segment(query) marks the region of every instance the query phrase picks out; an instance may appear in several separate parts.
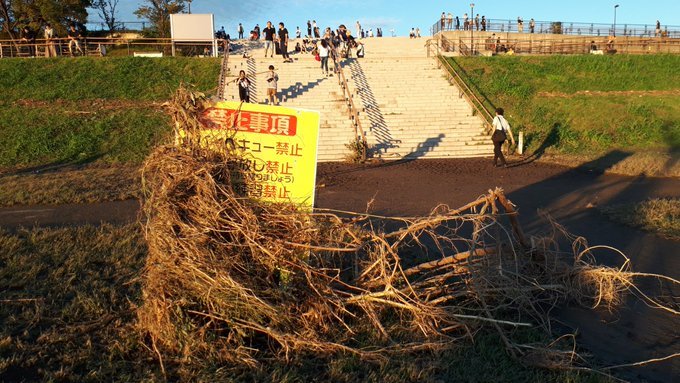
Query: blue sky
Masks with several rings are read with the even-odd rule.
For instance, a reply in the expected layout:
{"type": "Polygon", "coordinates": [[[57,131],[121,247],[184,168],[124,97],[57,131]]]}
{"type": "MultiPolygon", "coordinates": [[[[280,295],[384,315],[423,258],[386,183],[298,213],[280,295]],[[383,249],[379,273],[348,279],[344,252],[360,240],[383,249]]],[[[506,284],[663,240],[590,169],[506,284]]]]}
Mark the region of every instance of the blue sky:
{"type": "MultiPolygon", "coordinates": [[[[191,7],[193,13],[214,13],[217,27],[224,25],[228,33],[234,35],[239,22],[243,23],[247,33],[258,22],[261,26],[268,20],[277,23],[282,20],[291,31],[299,25],[304,31],[307,19],[315,19],[320,27],[335,26],[343,23],[351,26],[352,32],[358,19],[365,28],[382,27],[386,35],[393,27],[398,35],[408,34],[410,27],[420,27],[425,35],[443,10],[458,16],[470,11],[469,1],[375,0],[357,0],[353,1],[339,0],[194,0],[191,7]]],[[[620,4],[617,12],[617,24],[654,24],[658,18],[665,25],[680,25],[680,0],[656,0],[652,1],[626,0],[611,1],[607,0],[537,1],[480,0],[475,2],[475,12],[493,19],[515,19],[521,15],[526,21],[533,17],[537,20],[606,23],[613,23],[613,4],[620,4]]],[[[139,0],[120,0],[118,17],[122,21],[138,21],[132,12],[141,4],[139,0]]],[[[90,21],[100,20],[95,13],[91,13],[90,21]]]]}

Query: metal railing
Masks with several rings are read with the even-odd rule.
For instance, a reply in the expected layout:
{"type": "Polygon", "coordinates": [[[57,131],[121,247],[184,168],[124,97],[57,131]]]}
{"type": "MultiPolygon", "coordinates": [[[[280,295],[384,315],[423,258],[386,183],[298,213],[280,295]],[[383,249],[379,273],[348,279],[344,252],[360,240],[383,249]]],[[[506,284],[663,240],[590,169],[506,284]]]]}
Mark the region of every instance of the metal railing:
{"type": "Polygon", "coordinates": [[[461,39],[460,39],[458,44],[459,48],[459,54],[462,56],[469,56],[473,55],[473,50],[461,39]]]}
{"type": "Polygon", "coordinates": [[[223,58],[221,64],[220,73],[218,81],[218,85],[217,96],[218,100],[223,101],[225,98],[225,90],[227,83],[226,79],[228,75],[229,69],[229,63],[230,41],[226,40],[224,48],[224,53],[223,58]]]}
{"type": "MultiPolygon", "coordinates": [[[[115,22],[115,32],[138,32],[143,31],[154,24],[147,20],[142,21],[129,21],[115,22]]],[[[92,21],[85,24],[85,28],[89,31],[109,31],[109,25],[104,21],[92,21]]]]}
{"type": "MultiPolygon", "coordinates": [[[[159,51],[169,54],[172,47],[178,48],[184,56],[208,56],[213,55],[214,43],[224,40],[194,41],[196,42],[177,41],[167,38],[136,38],[114,37],[82,37],[78,39],[83,55],[105,55],[114,51],[118,51],[117,55],[121,55],[120,51],[123,51],[122,55],[132,56],[136,50],[147,51],[159,51]]],[[[0,40],[0,58],[21,57],[45,57],[49,46],[54,48],[57,56],[66,56],[70,55],[68,38],[57,38],[51,40],[39,39],[29,42],[23,42],[19,40],[0,40]]]]}
{"type": "Polygon", "coordinates": [[[433,36],[442,31],[463,31],[472,29],[476,31],[529,33],[540,34],[554,34],[596,36],[606,36],[610,35],[623,36],[680,38],[680,26],[663,25],[657,30],[656,25],[642,24],[616,24],[550,21],[534,21],[534,28],[530,26],[531,20],[524,20],[521,27],[516,19],[486,19],[486,25],[482,25],[481,18],[478,23],[475,19],[471,19],[471,23],[466,29],[463,19],[459,17],[459,24],[456,24],[455,18],[450,24],[447,20],[442,23],[441,19],[434,23],[430,30],[433,36]]]}
{"type": "Polygon", "coordinates": [[[348,116],[350,119],[354,129],[354,135],[355,139],[360,140],[362,145],[362,161],[366,160],[368,156],[368,148],[367,139],[359,117],[359,111],[356,106],[350,90],[349,85],[340,61],[340,56],[337,47],[331,42],[331,53],[339,84],[343,92],[343,97],[348,108],[348,116]]]}
{"type": "Polygon", "coordinates": [[[613,39],[607,38],[566,36],[562,38],[555,36],[546,37],[542,36],[530,37],[512,34],[498,35],[493,38],[487,32],[485,36],[477,36],[473,38],[459,37],[459,54],[465,56],[482,54],[486,55],[507,53],[514,54],[532,54],[536,55],[551,54],[577,54],[602,53],[637,54],[655,54],[659,53],[674,54],[680,54],[680,39],[639,38],[635,37],[617,37],[613,39]]]}

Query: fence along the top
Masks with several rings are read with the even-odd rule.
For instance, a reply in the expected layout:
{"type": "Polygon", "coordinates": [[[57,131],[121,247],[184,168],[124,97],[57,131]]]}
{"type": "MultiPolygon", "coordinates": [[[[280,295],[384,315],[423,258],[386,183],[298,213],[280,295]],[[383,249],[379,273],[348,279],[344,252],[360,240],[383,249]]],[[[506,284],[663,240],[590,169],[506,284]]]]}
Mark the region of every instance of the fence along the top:
{"type": "MultiPolygon", "coordinates": [[[[149,27],[153,26],[153,22],[146,20],[140,21],[121,21],[123,22],[115,21],[115,32],[128,32],[143,31],[149,27]]],[[[109,31],[110,29],[108,25],[105,21],[92,21],[85,24],[85,28],[89,31],[109,31]]]]}
{"type": "MultiPolygon", "coordinates": [[[[680,38],[680,26],[661,25],[660,32],[661,37],[657,34],[656,25],[642,24],[621,24],[617,23],[614,30],[614,24],[573,22],[551,21],[534,21],[535,25],[533,34],[558,34],[592,36],[606,36],[610,35],[623,36],[650,37],[659,37],[680,38]]],[[[518,24],[517,20],[503,19],[486,19],[486,31],[495,32],[518,32],[518,24]]],[[[442,31],[449,31],[464,30],[464,19],[459,15],[460,27],[456,26],[455,17],[452,24],[448,24],[448,19],[442,24],[441,19],[434,23],[431,30],[433,36],[442,31]]],[[[523,23],[523,33],[532,33],[530,27],[530,20],[524,18],[523,23]]],[[[481,17],[479,25],[475,24],[475,19],[471,19],[475,31],[482,31],[481,17]]]]}

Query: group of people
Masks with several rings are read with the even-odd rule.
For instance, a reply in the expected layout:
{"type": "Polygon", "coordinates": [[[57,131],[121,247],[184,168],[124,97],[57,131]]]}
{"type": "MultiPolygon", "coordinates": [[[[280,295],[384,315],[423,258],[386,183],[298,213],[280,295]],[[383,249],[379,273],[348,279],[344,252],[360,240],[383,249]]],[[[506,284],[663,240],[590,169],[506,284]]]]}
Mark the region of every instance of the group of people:
{"type": "MultiPolygon", "coordinates": [[[[464,13],[462,17],[463,20],[462,25],[462,30],[469,30],[486,31],[489,27],[489,19],[476,13],[475,17],[471,14],[464,13]]],[[[455,16],[451,13],[442,12],[440,20],[440,30],[461,30],[461,19],[457,16],[455,16]]],[[[517,29],[518,33],[524,33],[524,19],[520,16],[517,17],[517,29]]],[[[535,31],[536,23],[533,17],[529,22],[529,33],[534,33],[535,31]]]]}
{"type": "MultiPolygon", "coordinates": [[[[320,62],[321,72],[327,77],[334,75],[329,70],[329,60],[338,57],[351,57],[353,49],[358,57],[364,57],[364,47],[362,43],[357,41],[345,25],[340,25],[336,30],[326,27],[322,35],[316,25],[310,23],[309,26],[312,33],[296,42],[294,51],[302,54],[306,53],[314,56],[316,60],[320,62]]],[[[275,53],[283,56],[284,63],[293,62],[289,54],[288,47],[290,36],[283,22],[278,23],[278,31],[274,29],[272,23],[268,21],[265,28],[260,31],[264,44],[264,56],[273,58],[275,53]]],[[[277,90],[279,77],[274,66],[270,65],[267,74],[267,92],[268,100],[271,105],[278,105],[277,90]]],[[[235,80],[239,90],[239,97],[242,102],[250,102],[250,89],[251,81],[243,70],[235,80]]],[[[296,38],[300,38],[300,33],[296,29],[296,38]]],[[[361,26],[357,21],[358,30],[361,26]]]]}
{"type": "MultiPolygon", "coordinates": [[[[58,51],[61,47],[60,41],[55,30],[49,22],[42,27],[42,39],[39,44],[37,38],[40,31],[34,31],[30,26],[26,25],[21,29],[20,38],[21,45],[25,47],[25,53],[30,57],[36,57],[38,54],[37,46],[44,46],[44,57],[57,57],[58,51]]],[[[67,29],[67,38],[69,55],[73,56],[77,53],[84,55],[84,53],[80,43],[81,33],[72,22],[67,29]]]]}

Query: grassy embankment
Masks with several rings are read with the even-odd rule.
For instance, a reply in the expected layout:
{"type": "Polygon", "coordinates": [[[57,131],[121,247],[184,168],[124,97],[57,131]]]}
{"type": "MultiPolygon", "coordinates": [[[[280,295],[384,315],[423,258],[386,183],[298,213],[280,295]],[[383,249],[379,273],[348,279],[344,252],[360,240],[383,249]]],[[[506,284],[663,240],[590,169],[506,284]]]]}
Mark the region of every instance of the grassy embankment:
{"type": "Polygon", "coordinates": [[[600,209],[605,215],[618,222],[652,232],[667,238],[680,241],[680,198],[668,198],[666,199],[652,199],[635,204],[619,205],[604,207],[600,209]]]}
{"type": "Polygon", "coordinates": [[[521,130],[526,134],[529,154],[536,152],[576,164],[598,160],[593,165],[624,173],[643,173],[661,175],[680,175],[680,55],[661,55],[639,56],[622,56],[576,56],[520,57],[516,56],[472,58],[449,58],[454,67],[462,69],[463,75],[474,90],[488,99],[487,107],[503,107],[516,133],[521,130]],[[606,154],[615,150],[626,152],[626,159],[615,164],[607,161],[606,154]]]}
{"type": "Polygon", "coordinates": [[[82,202],[136,197],[139,189],[139,166],[152,147],[168,137],[170,130],[169,118],[160,105],[169,99],[181,81],[195,85],[199,90],[209,91],[215,87],[220,63],[215,59],[156,59],[126,58],[88,58],[44,60],[0,60],[0,67],[0,196],[0,205],[82,202]]]}
{"type": "MultiPolygon", "coordinates": [[[[241,381],[310,382],[384,382],[388,383],[446,381],[489,382],[606,382],[605,378],[581,372],[555,372],[527,367],[510,357],[495,334],[476,334],[474,345],[468,339],[461,339],[459,348],[441,353],[421,352],[401,356],[397,354],[383,365],[366,362],[348,354],[329,359],[313,355],[292,355],[289,363],[273,361],[256,368],[190,362],[190,355],[181,368],[178,360],[164,359],[167,380],[163,376],[155,352],[144,345],[150,343],[140,338],[135,328],[135,307],[141,303],[141,286],[139,278],[146,258],[146,246],[138,224],[119,227],[110,226],[27,230],[14,233],[0,231],[0,381],[70,381],[75,382],[122,381],[176,381],[237,382],[241,381]]],[[[513,339],[519,342],[539,341],[539,332],[518,331],[513,339]]]]}

